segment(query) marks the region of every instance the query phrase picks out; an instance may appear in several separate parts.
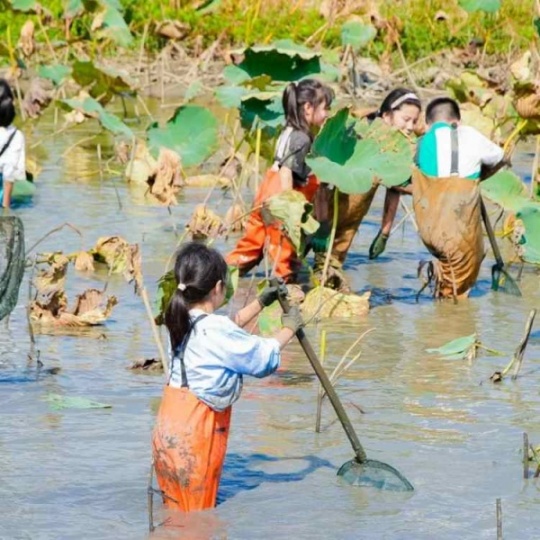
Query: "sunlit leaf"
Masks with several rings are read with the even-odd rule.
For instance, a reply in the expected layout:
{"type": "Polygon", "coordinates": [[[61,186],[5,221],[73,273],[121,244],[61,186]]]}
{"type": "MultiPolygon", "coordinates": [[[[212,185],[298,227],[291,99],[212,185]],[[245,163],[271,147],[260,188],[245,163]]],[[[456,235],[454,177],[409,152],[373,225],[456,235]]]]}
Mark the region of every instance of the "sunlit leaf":
{"type": "Polygon", "coordinates": [[[72,70],[72,78],[81,86],[88,89],[88,91],[93,98],[99,99],[100,103],[107,103],[116,94],[134,94],[132,86],[119,72],[110,68],[100,67],[96,66],[93,61],[80,61],[78,60],[73,63],[72,70]]]}
{"type": "Polygon", "coordinates": [[[203,106],[187,105],[178,108],[171,119],[161,128],[156,122],[147,130],[149,146],[156,152],[162,146],[177,152],[181,157],[183,166],[188,167],[199,165],[213,153],[217,147],[218,141],[218,121],[212,112],[203,106]]]}
{"type": "Polygon", "coordinates": [[[275,81],[295,81],[307,76],[321,73],[320,54],[306,47],[299,45],[288,39],[276,41],[269,45],[253,46],[243,50],[244,60],[236,66],[230,66],[224,70],[227,80],[232,83],[239,84],[242,80],[242,71],[247,75],[244,80],[265,74],[269,76],[275,81]]]}
{"type": "Polygon", "coordinates": [[[526,186],[516,174],[510,170],[502,170],[481,183],[482,194],[505,209],[514,212],[518,211],[521,208],[528,202],[528,195],[526,186]]]}
{"type": "Polygon", "coordinates": [[[323,156],[338,164],[342,165],[352,156],[357,140],[355,132],[348,127],[347,122],[349,118],[349,108],[343,108],[330,118],[326,122],[313,143],[310,154],[314,157],[318,157],[323,156]]]}
{"type": "Polygon", "coordinates": [[[11,0],[11,5],[13,9],[17,11],[28,12],[40,12],[41,8],[40,4],[35,0],[11,0]]]}
{"type": "Polygon", "coordinates": [[[472,348],[476,347],[477,339],[476,333],[471,335],[465,336],[453,340],[437,348],[426,349],[426,352],[436,354],[444,357],[447,359],[459,359],[466,358],[469,354],[472,348]]]}
{"type": "Polygon", "coordinates": [[[372,25],[368,24],[367,25],[357,20],[351,20],[342,25],[341,32],[341,41],[344,46],[350,46],[357,51],[368,44],[376,35],[377,31],[372,25]]]}
{"type": "Polygon", "coordinates": [[[216,98],[220,103],[223,106],[227,108],[239,108],[242,102],[242,98],[248,94],[249,90],[242,86],[232,86],[223,86],[216,89],[215,94],[216,98]]]}
{"type": "Polygon", "coordinates": [[[90,97],[87,97],[81,100],[76,98],[62,100],[63,103],[72,109],[78,110],[87,116],[98,119],[104,128],[115,134],[124,135],[130,138],[134,137],[132,130],[115,115],[105,110],[98,101],[90,97]]]}
{"type": "Polygon", "coordinates": [[[312,234],[318,229],[319,225],[317,221],[313,218],[313,206],[306,199],[303,194],[293,190],[288,190],[270,198],[266,201],[265,206],[271,215],[281,223],[286,231],[287,235],[295,247],[297,252],[301,252],[302,242],[302,232],[307,235],[312,234]]]}
{"type": "Polygon", "coordinates": [[[516,213],[517,225],[521,225],[521,230],[517,230],[517,240],[518,254],[523,261],[534,264],[540,264],[540,203],[530,203],[516,213]]]}
{"type": "Polygon", "coordinates": [[[482,11],[490,13],[493,13],[499,10],[501,6],[501,0],[459,0],[459,5],[468,12],[482,11]]]}
{"type": "Polygon", "coordinates": [[[52,409],[59,410],[68,408],[77,409],[81,409],[112,408],[112,405],[98,402],[86,398],[65,396],[53,393],[48,393],[45,399],[50,405],[52,409]]]}
{"type": "Polygon", "coordinates": [[[51,65],[43,65],[38,67],[37,72],[40,77],[50,80],[57,86],[58,86],[70,75],[72,71],[71,67],[59,64],[55,64],[51,65]]]}

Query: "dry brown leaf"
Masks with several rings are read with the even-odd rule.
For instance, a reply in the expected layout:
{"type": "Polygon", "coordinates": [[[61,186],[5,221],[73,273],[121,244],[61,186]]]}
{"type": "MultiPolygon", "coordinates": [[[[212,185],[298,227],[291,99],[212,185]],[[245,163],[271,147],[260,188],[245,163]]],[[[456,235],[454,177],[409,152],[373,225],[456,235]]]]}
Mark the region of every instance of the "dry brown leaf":
{"type": "Polygon", "coordinates": [[[158,24],[155,31],[157,35],[168,39],[179,40],[183,39],[188,34],[190,30],[190,26],[187,24],[179,21],[173,20],[166,20],[158,24]]]}
{"type": "Polygon", "coordinates": [[[40,268],[32,281],[38,295],[45,297],[52,297],[53,295],[64,291],[66,276],[69,260],[66,256],[61,253],[54,253],[49,255],[47,259],[42,264],[46,264],[47,268],[40,268]]]}
{"type": "Polygon", "coordinates": [[[31,20],[27,20],[21,29],[19,41],[18,46],[26,57],[30,57],[35,50],[35,41],[34,36],[35,28],[34,24],[31,20]]]}
{"type": "Polygon", "coordinates": [[[85,251],[81,251],[77,253],[74,264],[76,271],[87,272],[94,272],[94,261],[93,256],[89,253],[85,251]]]}
{"type": "Polygon", "coordinates": [[[140,184],[147,183],[150,178],[156,174],[157,164],[156,160],[150,154],[145,141],[140,139],[135,141],[135,148],[132,160],[128,163],[126,170],[126,177],[128,181],[140,184]]]}
{"type": "Polygon", "coordinates": [[[168,206],[177,203],[176,195],[183,184],[181,173],[181,165],[180,156],[175,152],[166,148],[161,148],[155,173],[148,181],[150,188],[150,193],[161,203],[168,206]]]}
{"type": "Polygon", "coordinates": [[[369,309],[369,300],[371,293],[367,292],[362,295],[340,293],[332,289],[316,287],[307,294],[301,308],[305,319],[309,319],[314,316],[322,318],[336,317],[343,318],[350,318],[367,315],[369,309]]]}
{"type": "Polygon", "coordinates": [[[95,260],[106,264],[112,273],[122,273],[127,282],[130,283],[134,281],[135,291],[138,294],[142,286],[141,256],[138,244],[130,244],[124,239],[118,236],[99,238],[91,252],[95,260]]]}
{"type": "Polygon", "coordinates": [[[196,207],[187,228],[190,230],[193,240],[205,240],[208,238],[216,238],[223,230],[223,223],[220,217],[206,206],[201,204],[196,207]]]}
{"type": "Polygon", "coordinates": [[[224,223],[229,233],[234,232],[238,232],[243,231],[247,217],[243,207],[239,204],[235,204],[229,208],[226,214],[224,219],[224,223]]]}
{"type": "Polygon", "coordinates": [[[39,116],[44,108],[46,108],[52,99],[53,93],[52,82],[39,78],[34,78],[31,82],[29,87],[25,94],[22,105],[27,115],[32,118],[35,118],[39,116]]]}

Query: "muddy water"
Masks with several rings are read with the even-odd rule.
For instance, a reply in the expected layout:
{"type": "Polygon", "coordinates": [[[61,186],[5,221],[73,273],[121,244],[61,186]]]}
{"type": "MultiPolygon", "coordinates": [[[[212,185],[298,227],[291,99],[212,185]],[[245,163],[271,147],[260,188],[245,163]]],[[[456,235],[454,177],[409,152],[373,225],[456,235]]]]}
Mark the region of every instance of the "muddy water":
{"type": "MultiPolygon", "coordinates": [[[[325,406],[322,434],[314,434],[316,382],[297,344],[287,349],[279,373],[265,380],[248,380],[242,398],[235,407],[232,433],[217,510],[195,516],[174,531],[159,528],[154,538],[201,538],[478,539],[495,537],[495,499],[502,498],[504,537],[515,539],[540,538],[540,484],[534,480],[523,481],[520,450],[523,430],[528,432],[532,442],[540,444],[539,395],[540,330],[533,334],[520,379],[495,386],[489,380],[490,373],[504,366],[520,338],[529,309],[540,304],[539,276],[529,269],[525,273],[521,300],[490,292],[490,255],[472,297],[458,305],[434,303],[427,298],[415,303],[417,261],[427,256],[410,223],[392,237],[385,255],[375,262],[367,261],[367,248],[376,232],[381,208],[382,191],[356,239],[346,270],[356,290],[373,289],[374,307],[367,318],[342,323],[333,320],[307,330],[315,343],[322,327],[328,331],[329,364],[335,364],[361,331],[375,328],[363,341],[361,358],[339,382],[339,389],[369,456],[395,465],[417,488],[412,495],[385,493],[338,484],[336,469],[353,454],[331,411],[325,406]],[[476,331],[487,346],[506,352],[506,357],[480,356],[476,361],[444,361],[424,353],[424,349],[476,331]]],[[[146,490],[150,456],[150,434],[161,389],[161,376],[135,373],[125,369],[132,360],[156,355],[142,303],[120,277],[113,276],[106,290],[120,299],[111,319],[105,326],[69,335],[37,335],[37,345],[45,368],[40,373],[27,357],[29,342],[25,319],[26,285],[8,325],[0,327],[0,502],[0,539],[134,539],[147,537],[146,490]],[[48,393],[88,397],[114,406],[105,410],[52,410],[44,400],[48,393]],[[49,368],[61,368],[57,375],[46,372],[49,368]]],[[[118,234],[142,246],[145,280],[151,293],[194,205],[205,197],[206,190],[190,189],[170,215],[163,208],[143,206],[122,181],[100,180],[92,141],[61,155],[71,144],[89,135],[87,125],[52,138],[50,119],[44,118],[33,133],[30,142],[46,137],[41,149],[44,168],[33,207],[16,211],[25,221],[28,247],[50,229],[69,221],[83,236],[67,229],[42,242],[40,251],[88,248],[102,235],[118,234]]],[[[102,287],[107,280],[106,271],[90,278],[72,271],[68,283],[70,299],[88,285],[102,287]]],[[[515,166],[525,176],[531,160],[525,153],[515,166]]],[[[156,502],[155,522],[166,518],[156,502]]],[[[225,251],[233,243],[217,243],[225,251]]]]}

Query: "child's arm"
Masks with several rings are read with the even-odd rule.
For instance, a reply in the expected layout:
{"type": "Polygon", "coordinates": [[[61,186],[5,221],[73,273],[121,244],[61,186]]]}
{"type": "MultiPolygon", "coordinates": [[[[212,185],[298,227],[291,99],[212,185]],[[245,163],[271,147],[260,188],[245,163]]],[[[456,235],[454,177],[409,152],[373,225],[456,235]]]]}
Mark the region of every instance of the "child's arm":
{"type": "Polygon", "coordinates": [[[281,182],[281,186],[283,191],[289,190],[293,188],[293,179],[292,170],[286,166],[282,166],[279,170],[279,175],[281,182]]]}

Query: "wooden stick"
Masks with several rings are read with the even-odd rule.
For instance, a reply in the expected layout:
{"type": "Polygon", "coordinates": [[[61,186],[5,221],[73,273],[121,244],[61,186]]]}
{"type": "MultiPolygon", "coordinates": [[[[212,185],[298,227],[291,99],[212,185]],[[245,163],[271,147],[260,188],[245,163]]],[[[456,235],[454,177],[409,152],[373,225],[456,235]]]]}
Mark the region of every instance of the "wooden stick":
{"type": "MultiPolygon", "coordinates": [[[[323,398],[325,394],[322,385],[319,380],[318,390],[317,403],[317,408],[315,428],[316,433],[320,433],[321,420],[322,416],[322,408],[323,398]]],[[[321,366],[324,366],[326,349],[326,331],[322,329],[320,336],[320,356],[321,366]]]]}
{"type": "Polygon", "coordinates": [[[537,310],[536,309],[532,309],[529,315],[525,328],[525,333],[514,354],[514,358],[516,359],[516,363],[514,368],[514,372],[512,376],[512,380],[516,379],[521,368],[525,351],[530,335],[536,314],[537,310]]]}
{"type": "Polygon", "coordinates": [[[528,479],[529,473],[529,455],[528,457],[529,444],[528,435],[525,431],[523,434],[523,475],[524,479],[528,479]]]}
{"type": "Polygon", "coordinates": [[[160,355],[160,357],[166,379],[168,380],[169,376],[168,363],[164,348],[159,335],[150,304],[147,293],[146,289],[143,284],[141,291],[141,295],[151,327],[153,336],[160,355]]]}
{"type": "Polygon", "coordinates": [[[497,497],[496,502],[496,508],[497,530],[497,540],[503,540],[502,523],[502,510],[501,499],[497,497]]]}

